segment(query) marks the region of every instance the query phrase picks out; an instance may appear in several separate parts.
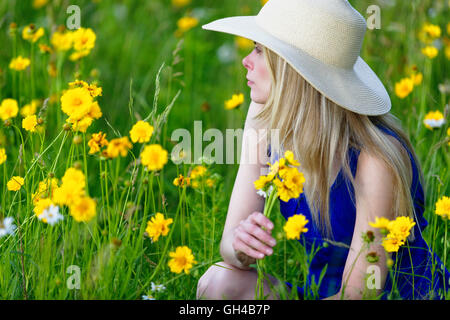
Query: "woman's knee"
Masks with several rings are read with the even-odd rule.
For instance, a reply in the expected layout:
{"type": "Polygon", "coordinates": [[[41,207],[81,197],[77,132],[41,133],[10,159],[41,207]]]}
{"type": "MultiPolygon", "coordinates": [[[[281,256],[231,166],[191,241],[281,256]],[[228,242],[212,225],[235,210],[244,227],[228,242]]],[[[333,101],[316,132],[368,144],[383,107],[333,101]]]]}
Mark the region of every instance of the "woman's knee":
{"type": "Polygon", "coordinates": [[[239,299],[240,289],[239,280],[244,275],[241,273],[251,272],[238,269],[224,262],[219,262],[209,267],[207,271],[200,278],[197,285],[197,299],[239,299]]]}

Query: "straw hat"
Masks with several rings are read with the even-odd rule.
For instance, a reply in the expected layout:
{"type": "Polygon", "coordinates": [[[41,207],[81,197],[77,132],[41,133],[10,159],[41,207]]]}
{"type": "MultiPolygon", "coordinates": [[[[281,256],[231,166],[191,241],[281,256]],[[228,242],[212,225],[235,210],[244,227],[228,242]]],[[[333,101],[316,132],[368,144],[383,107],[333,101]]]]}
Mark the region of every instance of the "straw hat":
{"type": "Polygon", "coordinates": [[[265,46],[283,58],[316,89],[329,99],[342,107],[354,112],[367,115],[379,115],[389,112],[391,105],[390,97],[381,81],[363,59],[359,56],[366,29],[366,20],[345,0],[269,0],[256,16],[237,16],[220,19],[202,26],[203,29],[233,34],[250,39],[265,46]]]}

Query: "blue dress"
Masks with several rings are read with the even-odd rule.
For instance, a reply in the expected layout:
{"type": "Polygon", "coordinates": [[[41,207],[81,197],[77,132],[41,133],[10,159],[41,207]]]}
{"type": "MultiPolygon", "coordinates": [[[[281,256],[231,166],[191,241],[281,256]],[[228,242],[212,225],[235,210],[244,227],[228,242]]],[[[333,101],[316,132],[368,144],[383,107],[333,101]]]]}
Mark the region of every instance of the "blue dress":
{"type": "MultiPolygon", "coordinates": [[[[300,243],[304,245],[308,254],[313,250],[317,251],[310,262],[308,275],[303,287],[297,287],[300,299],[307,298],[322,299],[334,295],[340,290],[343,272],[352,239],[356,216],[356,208],[352,200],[351,195],[354,199],[354,189],[342,168],[330,190],[330,220],[334,238],[332,243],[328,242],[326,246],[321,245],[325,242],[318,229],[313,224],[310,210],[303,192],[298,198],[285,202],[280,199],[280,210],[285,219],[295,214],[302,214],[311,222],[307,225],[309,230],[300,237],[300,243]],[[312,285],[318,285],[322,270],[326,267],[326,271],[317,289],[313,292],[312,285]]],[[[410,152],[401,139],[392,131],[384,127],[378,126],[382,131],[396,137],[402,144],[408,152],[413,170],[413,178],[411,190],[417,216],[415,220],[416,224],[414,228],[415,240],[409,244],[409,251],[406,245],[402,246],[397,253],[393,253],[392,257],[394,264],[392,270],[396,270],[396,288],[401,297],[390,296],[390,298],[412,299],[442,299],[444,295],[444,280],[446,292],[450,286],[450,274],[436,254],[432,252],[423,238],[421,233],[428,223],[423,217],[424,207],[424,193],[420,182],[416,165],[410,152]],[[411,258],[413,267],[411,269],[411,258]]],[[[350,169],[355,178],[358,157],[360,151],[350,147],[349,152],[350,169]]],[[[391,278],[388,274],[381,299],[388,299],[393,283],[391,278]]],[[[279,156],[274,154],[273,163],[279,156]]],[[[290,281],[285,283],[292,288],[290,281]]],[[[271,153],[269,145],[268,156],[271,153]]]]}

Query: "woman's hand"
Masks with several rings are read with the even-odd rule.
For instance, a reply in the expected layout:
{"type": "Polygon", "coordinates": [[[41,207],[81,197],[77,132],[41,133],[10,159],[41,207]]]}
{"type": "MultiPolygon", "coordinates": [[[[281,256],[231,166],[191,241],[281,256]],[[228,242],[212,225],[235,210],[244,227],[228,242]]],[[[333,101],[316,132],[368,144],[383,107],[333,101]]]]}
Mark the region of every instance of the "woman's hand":
{"type": "Polygon", "coordinates": [[[235,251],[235,254],[238,259],[243,265],[247,266],[256,262],[256,259],[261,259],[265,257],[265,255],[271,255],[273,252],[272,247],[276,245],[275,239],[271,236],[271,232],[274,226],[272,222],[260,212],[254,212],[243,220],[240,223],[234,230],[234,236],[232,245],[235,251]]]}

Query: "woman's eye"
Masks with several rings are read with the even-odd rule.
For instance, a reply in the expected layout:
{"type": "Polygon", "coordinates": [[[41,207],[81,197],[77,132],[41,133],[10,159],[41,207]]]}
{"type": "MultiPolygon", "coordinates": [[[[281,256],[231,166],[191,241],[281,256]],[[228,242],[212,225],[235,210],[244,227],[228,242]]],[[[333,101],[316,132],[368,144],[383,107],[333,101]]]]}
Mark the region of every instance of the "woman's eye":
{"type": "Polygon", "coordinates": [[[260,48],[255,46],[255,49],[257,53],[260,53],[261,52],[260,48]]]}

